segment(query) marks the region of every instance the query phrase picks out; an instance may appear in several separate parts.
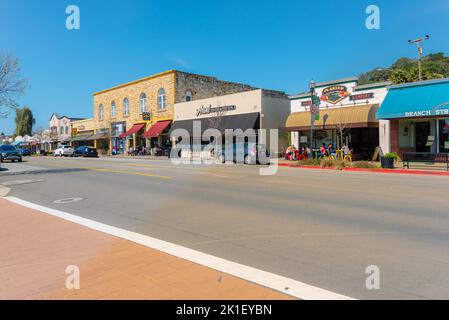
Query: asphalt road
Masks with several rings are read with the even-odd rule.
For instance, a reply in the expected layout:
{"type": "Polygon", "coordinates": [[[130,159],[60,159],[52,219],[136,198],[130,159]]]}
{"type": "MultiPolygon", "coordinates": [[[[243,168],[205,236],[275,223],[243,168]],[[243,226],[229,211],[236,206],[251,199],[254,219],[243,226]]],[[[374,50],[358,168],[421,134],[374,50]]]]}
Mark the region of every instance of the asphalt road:
{"type": "Polygon", "coordinates": [[[259,176],[259,167],[236,165],[198,166],[188,165],[174,166],[168,161],[31,158],[26,165],[49,168],[47,173],[0,177],[0,183],[9,182],[12,196],[171,242],[227,259],[288,277],[358,299],[449,299],[449,218],[448,201],[449,177],[403,175],[280,168],[276,176],[259,176]],[[368,276],[364,271],[372,264],[380,268],[380,290],[368,290],[364,284],[368,276]],[[55,205],[54,200],[80,196],[84,201],[55,205]],[[39,180],[32,183],[22,180],[39,180]]]}

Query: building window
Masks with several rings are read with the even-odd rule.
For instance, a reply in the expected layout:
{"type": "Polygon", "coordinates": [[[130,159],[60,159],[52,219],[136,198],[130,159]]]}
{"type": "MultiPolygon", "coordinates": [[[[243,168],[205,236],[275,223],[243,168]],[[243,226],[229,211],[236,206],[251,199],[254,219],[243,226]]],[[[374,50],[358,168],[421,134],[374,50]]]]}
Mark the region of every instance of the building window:
{"type": "Polygon", "coordinates": [[[65,128],[65,134],[68,135],[69,133],[69,128],[67,125],[65,128]]]}
{"type": "Polygon", "coordinates": [[[145,93],[141,93],[140,98],[140,112],[141,114],[145,112],[146,112],[146,104],[147,98],[145,93]]]}
{"type": "Polygon", "coordinates": [[[99,111],[98,109],[99,115],[99,119],[101,122],[104,118],[104,107],[101,103],[99,106],[99,111]]]}
{"type": "Polygon", "coordinates": [[[127,98],[125,98],[123,102],[124,107],[124,111],[123,112],[124,116],[129,116],[130,111],[129,104],[129,99],[127,98]]]}
{"type": "Polygon", "coordinates": [[[166,99],[165,90],[162,88],[160,88],[158,92],[157,99],[158,106],[158,110],[165,110],[166,108],[166,99]]]}
{"type": "Polygon", "coordinates": [[[62,125],[60,128],[60,134],[64,134],[64,128],[62,125]]]}
{"type": "Polygon", "coordinates": [[[111,106],[111,118],[115,118],[116,116],[116,105],[115,101],[112,101],[111,106]]]}
{"type": "Polygon", "coordinates": [[[185,96],[185,101],[188,102],[192,101],[193,99],[193,95],[192,91],[188,90],[187,89],[185,96]]]}

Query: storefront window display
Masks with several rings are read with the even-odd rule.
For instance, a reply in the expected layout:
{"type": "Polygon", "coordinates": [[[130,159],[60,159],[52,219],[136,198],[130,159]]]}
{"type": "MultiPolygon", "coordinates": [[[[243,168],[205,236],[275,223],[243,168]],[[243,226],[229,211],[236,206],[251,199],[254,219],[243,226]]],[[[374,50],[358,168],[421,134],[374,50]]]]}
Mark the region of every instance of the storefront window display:
{"type": "Polygon", "coordinates": [[[440,119],[439,122],[439,143],[440,141],[439,148],[440,152],[442,152],[449,153],[449,118],[445,118],[447,119],[440,119]]]}

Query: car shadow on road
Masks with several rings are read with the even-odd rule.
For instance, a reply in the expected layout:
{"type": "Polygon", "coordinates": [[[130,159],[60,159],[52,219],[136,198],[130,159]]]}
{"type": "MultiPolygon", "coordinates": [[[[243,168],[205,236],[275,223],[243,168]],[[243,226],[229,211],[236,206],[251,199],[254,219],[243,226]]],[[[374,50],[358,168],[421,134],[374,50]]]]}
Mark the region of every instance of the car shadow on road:
{"type": "MultiPolygon", "coordinates": [[[[59,168],[55,169],[38,169],[19,171],[13,171],[2,173],[1,172],[0,177],[4,176],[23,175],[33,175],[48,174],[69,173],[73,172],[90,171],[89,169],[83,168],[59,168]]],[[[9,170],[5,168],[7,172],[9,170]]]]}

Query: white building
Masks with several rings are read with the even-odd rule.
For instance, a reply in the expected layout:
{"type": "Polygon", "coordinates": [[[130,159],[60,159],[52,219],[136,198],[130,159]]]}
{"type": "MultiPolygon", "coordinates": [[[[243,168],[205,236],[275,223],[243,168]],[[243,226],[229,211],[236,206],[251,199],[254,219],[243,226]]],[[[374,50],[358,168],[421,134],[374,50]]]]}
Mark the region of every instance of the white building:
{"type": "Polygon", "coordinates": [[[387,93],[387,87],[392,84],[388,82],[363,85],[358,86],[358,78],[354,77],[315,84],[315,93],[320,100],[319,109],[319,117],[314,122],[313,138],[311,127],[312,118],[310,109],[312,104],[310,92],[291,96],[291,113],[286,124],[287,130],[291,132],[291,144],[298,148],[309,145],[313,148],[317,148],[324,143],[327,147],[330,143],[335,147],[340,147],[344,143],[349,145],[353,150],[354,158],[369,160],[374,153],[375,148],[379,146],[379,122],[376,118],[376,113],[387,93]]]}

